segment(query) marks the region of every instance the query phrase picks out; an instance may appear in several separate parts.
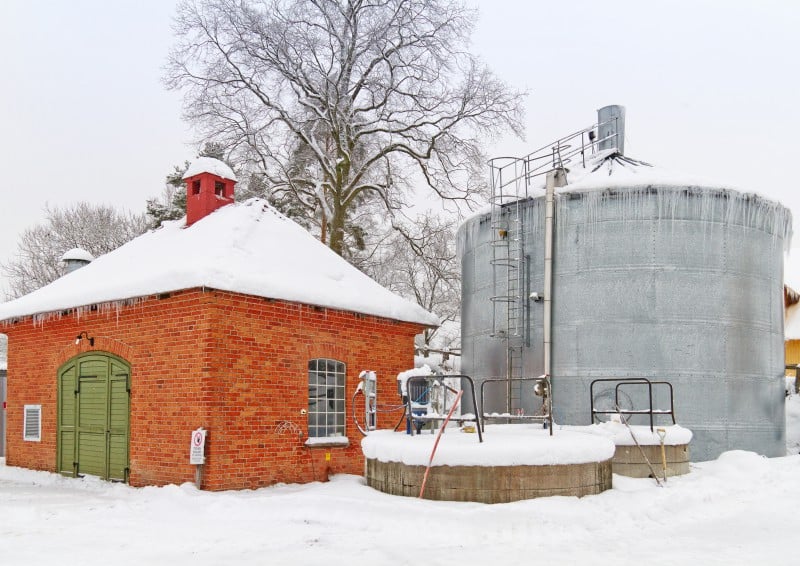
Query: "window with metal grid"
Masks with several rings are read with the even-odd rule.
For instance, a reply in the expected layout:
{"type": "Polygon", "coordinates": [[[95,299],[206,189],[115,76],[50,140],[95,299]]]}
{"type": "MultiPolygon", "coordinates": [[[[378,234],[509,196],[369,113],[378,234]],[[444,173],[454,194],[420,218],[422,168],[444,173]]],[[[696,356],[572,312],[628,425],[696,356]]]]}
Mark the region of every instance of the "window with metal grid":
{"type": "Polygon", "coordinates": [[[309,437],[327,437],[344,436],[345,428],[345,364],[336,360],[320,358],[309,360],[309,392],[308,423],[309,437]]]}

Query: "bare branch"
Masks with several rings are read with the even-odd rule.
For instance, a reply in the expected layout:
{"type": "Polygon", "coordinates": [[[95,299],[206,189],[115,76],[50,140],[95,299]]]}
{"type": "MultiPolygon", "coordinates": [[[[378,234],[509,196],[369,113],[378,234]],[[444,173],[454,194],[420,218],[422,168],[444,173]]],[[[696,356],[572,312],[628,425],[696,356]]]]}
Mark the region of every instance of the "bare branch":
{"type": "Polygon", "coordinates": [[[0,267],[10,283],[10,298],[22,296],[50,283],[64,274],[61,258],[64,253],[73,248],[81,248],[98,257],[113,250],[146,231],[149,222],[144,214],[134,214],[118,210],[111,207],[80,202],[64,208],[45,207],[45,221],[41,224],[26,229],[20,237],[15,257],[0,267]]]}
{"type": "Polygon", "coordinates": [[[330,247],[343,254],[354,206],[378,205],[390,212],[400,206],[420,183],[444,199],[470,203],[485,189],[481,143],[502,132],[521,133],[522,94],[509,88],[466,50],[475,16],[460,0],[265,0],[257,3],[240,0],[196,0],[182,3],[175,21],[177,41],[170,55],[165,81],[168,87],[184,92],[184,113],[203,139],[223,142],[232,152],[232,157],[269,181],[274,198],[304,216],[307,224],[326,228],[330,247]]]}

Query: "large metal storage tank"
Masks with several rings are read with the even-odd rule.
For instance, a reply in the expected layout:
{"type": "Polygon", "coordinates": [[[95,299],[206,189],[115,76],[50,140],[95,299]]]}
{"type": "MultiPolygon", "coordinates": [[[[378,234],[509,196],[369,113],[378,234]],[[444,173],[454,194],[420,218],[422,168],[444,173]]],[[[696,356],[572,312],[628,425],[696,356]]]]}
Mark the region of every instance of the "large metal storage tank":
{"type": "MultiPolygon", "coordinates": [[[[567,185],[556,191],[552,305],[552,372],[554,416],[557,424],[590,424],[590,381],[599,378],[643,377],[673,383],[678,423],[693,430],[692,460],[711,460],[727,449],[751,450],[769,456],[785,455],[783,323],[783,251],[791,232],[791,213],[781,205],[759,196],[686,181],[609,151],[579,173],[567,171],[567,185]]],[[[462,225],[458,235],[462,269],[462,370],[477,379],[506,376],[509,370],[505,340],[493,321],[498,304],[491,299],[502,293],[505,277],[492,260],[496,235],[492,215],[518,215],[521,234],[522,276],[519,283],[522,358],[520,372],[526,376],[540,376],[543,366],[543,304],[529,298],[544,288],[544,199],[541,195],[471,218],[462,225]]],[[[526,414],[537,410],[538,399],[523,391],[522,407],[526,414]]],[[[488,398],[496,406],[502,402],[500,392],[488,398]]],[[[663,406],[667,399],[659,393],[655,404],[663,406]]]]}

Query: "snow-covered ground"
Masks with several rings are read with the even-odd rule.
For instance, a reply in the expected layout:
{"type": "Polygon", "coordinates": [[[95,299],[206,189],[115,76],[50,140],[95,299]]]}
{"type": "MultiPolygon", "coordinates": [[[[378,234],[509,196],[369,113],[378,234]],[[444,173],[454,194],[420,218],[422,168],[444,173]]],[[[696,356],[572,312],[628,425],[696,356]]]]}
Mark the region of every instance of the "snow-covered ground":
{"type": "Polygon", "coordinates": [[[602,494],[583,498],[557,497],[497,505],[436,502],[390,496],[371,490],[357,476],[337,476],[325,484],[285,485],[251,491],[213,493],[197,491],[192,485],[137,489],[93,479],[73,479],[0,465],[0,565],[49,565],[55,561],[86,565],[222,565],[235,564],[316,565],[510,564],[533,563],[566,564],[580,563],[605,564],[644,562],[651,564],[798,564],[797,516],[800,504],[800,395],[787,398],[787,443],[791,456],[768,459],[749,452],[727,452],[715,461],[694,464],[689,475],[671,478],[661,489],[651,480],[614,476],[614,488],[602,494]]]}

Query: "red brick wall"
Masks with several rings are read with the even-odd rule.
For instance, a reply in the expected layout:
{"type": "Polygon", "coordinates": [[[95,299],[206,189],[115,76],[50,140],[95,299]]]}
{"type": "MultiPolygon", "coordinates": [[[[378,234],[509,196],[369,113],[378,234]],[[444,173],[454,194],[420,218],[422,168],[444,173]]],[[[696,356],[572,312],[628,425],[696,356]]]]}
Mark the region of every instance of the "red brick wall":
{"type": "MultiPolygon", "coordinates": [[[[377,371],[380,403],[397,403],[395,374],[413,366],[413,336],[421,330],[421,326],[340,311],[215,291],[189,290],[161,298],[152,297],[137,304],[103,313],[71,314],[34,326],[28,318],[2,329],[9,336],[7,464],[54,471],[56,456],[56,371],[67,359],[90,349],[113,353],[131,363],[131,402],[130,481],[132,485],[155,485],[193,481],[195,468],[188,463],[189,433],[200,425],[208,430],[204,487],[208,489],[251,488],[279,482],[300,482],[325,479],[329,473],[362,473],[363,461],[359,447],[360,435],[351,421],[351,401],[361,369],[377,371]],[[307,436],[306,416],[300,412],[307,408],[307,360],[319,357],[333,358],[346,363],[346,434],[350,440],[350,447],[308,448],[304,443],[307,436]],[[22,409],[25,404],[43,404],[42,443],[22,441],[22,409]],[[276,432],[276,426],[286,420],[301,428],[302,435],[276,432]],[[96,339],[92,349],[85,340],[75,346],[75,336],[83,330],[96,339]]],[[[394,426],[399,413],[379,417],[379,427],[394,426]]],[[[363,417],[360,396],[356,414],[363,417]]]]}

